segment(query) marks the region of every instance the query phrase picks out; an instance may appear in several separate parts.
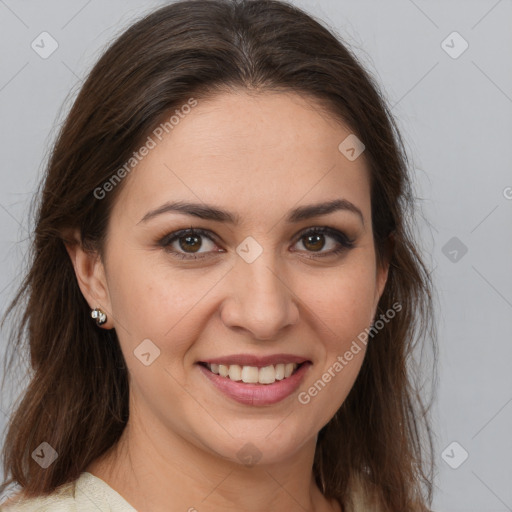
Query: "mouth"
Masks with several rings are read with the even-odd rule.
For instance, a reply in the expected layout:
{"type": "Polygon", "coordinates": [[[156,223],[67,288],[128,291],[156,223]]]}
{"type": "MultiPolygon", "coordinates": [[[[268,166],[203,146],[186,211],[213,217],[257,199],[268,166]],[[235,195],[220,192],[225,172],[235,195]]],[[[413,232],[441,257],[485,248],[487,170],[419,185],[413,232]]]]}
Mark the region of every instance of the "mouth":
{"type": "Polygon", "coordinates": [[[273,384],[277,381],[283,381],[291,377],[304,365],[310,361],[304,361],[300,363],[293,362],[274,364],[263,366],[248,366],[236,364],[223,364],[203,362],[199,362],[199,364],[214,374],[232,381],[247,384],[256,384],[269,385],[273,384]]]}
{"type": "Polygon", "coordinates": [[[262,358],[244,355],[219,358],[214,360],[197,362],[196,365],[205,378],[207,383],[227,398],[247,406],[271,406],[291,397],[296,391],[309,373],[312,362],[300,357],[289,355],[278,355],[262,358]]]}

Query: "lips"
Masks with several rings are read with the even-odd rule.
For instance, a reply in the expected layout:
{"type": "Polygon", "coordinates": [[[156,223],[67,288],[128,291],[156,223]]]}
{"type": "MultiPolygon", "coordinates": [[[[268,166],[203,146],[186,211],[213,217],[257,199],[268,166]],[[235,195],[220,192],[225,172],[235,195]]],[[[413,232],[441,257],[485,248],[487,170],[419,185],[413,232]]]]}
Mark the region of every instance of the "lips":
{"type": "Polygon", "coordinates": [[[281,380],[277,380],[272,383],[253,383],[237,382],[228,378],[212,372],[208,367],[206,363],[198,363],[197,366],[201,374],[219,391],[228,398],[245,405],[258,406],[266,406],[275,404],[291,396],[297,389],[303,381],[312,364],[308,360],[299,365],[291,375],[281,380]]]}

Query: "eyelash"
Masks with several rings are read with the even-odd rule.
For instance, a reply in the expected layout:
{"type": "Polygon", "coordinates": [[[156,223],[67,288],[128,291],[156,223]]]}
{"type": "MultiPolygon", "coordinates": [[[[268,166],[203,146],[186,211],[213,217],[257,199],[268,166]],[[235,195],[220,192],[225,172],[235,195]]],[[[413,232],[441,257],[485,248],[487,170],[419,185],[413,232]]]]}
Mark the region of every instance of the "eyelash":
{"type": "MultiPolygon", "coordinates": [[[[306,256],[307,258],[316,259],[338,255],[354,247],[354,240],[350,240],[344,233],[335,229],[325,226],[319,227],[309,228],[301,232],[298,237],[296,243],[300,241],[308,235],[328,235],[338,242],[339,246],[335,249],[312,256],[306,256]]],[[[166,235],[158,241],[158,244],[164,248],[167,252],[180,259],[185,260],[199,260],[208,257],[208,253],[201,253],[204,255],[194,255],[190,253],[185,253],[172,250],[168,247],[175,241],[186,236],[203,236],[216,243],[215,239],[211,236],[209,231],[198,228],[192,228],[177,231],[166,235]]],[[[308,252],[315,252],[313,251],[305,251],[308,252]]]]}

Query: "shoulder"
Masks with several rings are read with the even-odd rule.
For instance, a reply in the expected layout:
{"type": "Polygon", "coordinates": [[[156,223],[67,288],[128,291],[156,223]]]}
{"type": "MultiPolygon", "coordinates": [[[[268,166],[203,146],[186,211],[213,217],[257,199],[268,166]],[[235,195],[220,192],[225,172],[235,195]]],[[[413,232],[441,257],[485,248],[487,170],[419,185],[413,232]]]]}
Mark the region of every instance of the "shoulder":
{"type": "Polygon", "coordinates": [[[77,511],[74,495],[75,481],[62,486],[52,493],[50,495],[32,498],[25,498],[22,493],[18,493],[11,497],[0,506],[0,512],[48,512],[52,511],[59,512],[73,512],[77,511]]]}
{"type": "MultiPolygon", "coordinates": [[[[365,512],[369,511],[376,512],[382,510],[378,496],[377,490],[365,477],[363,473],[356,473],[351,475],[350,480],[350,492],[346,512],[365,512]]],[[[417,503],[408,508],[411,512],[436,512],[427,508],[422,503],[417,503]]]]}
{"type": "Polygon", "coordinates": [[[0,506],[0,512],[136,512],[136,510],[105,482],[99,478],[88,472],[83,472],[78,479],[58,487],[54,492],[49,495],[32,498],[25,498],[17,494],[0,506]]]}

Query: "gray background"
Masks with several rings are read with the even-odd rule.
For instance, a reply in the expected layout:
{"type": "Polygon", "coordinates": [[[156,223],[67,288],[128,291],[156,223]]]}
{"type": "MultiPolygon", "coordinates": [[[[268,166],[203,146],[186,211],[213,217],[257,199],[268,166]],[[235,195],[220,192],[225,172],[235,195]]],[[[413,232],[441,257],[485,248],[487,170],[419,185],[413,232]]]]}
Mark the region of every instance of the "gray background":
{"type": "MultiPolygon", "coordinates": [[[[426,220],[420,220],[420,239],[439,293],[438,318],[440,352],[438,393],[434,407],[435,459],[438,465],[434,511],[512,511],[512,373],[509,366],[512,359],[512,274],[510,265],[512,250],[512,71],[510,55],[512,46],[512,0],[446,1],[404,0],[320,0],[293,2],[323,20],[343,37],[381,84],[405,138],[416,183],[416,194],[426,220]],[[447,36],[456,30],[470,46],[457,59],[447,54],[462,50],[462,40],[447,36]],[[463,449],[469,456],[461,465],[463,449]]],[[[18,284],[29,236],[28,207],[58,125],[85,75],[97,58],[101,49],[139,15],[165,3],[154,0],[88,0],[0,0],[0,137],[2,158],[0,168],[0,303],[2,312],[18,284]],[[43,31],[48,31],[60,46],[48,59],[42,59],[30,46],[43,31]]],[[[5,393],[0,404],[0,428],[4,428],[13,393],[5,393]]],[[[0,341],[3,350],[7,334],[2,331],[0,341]]]]}

